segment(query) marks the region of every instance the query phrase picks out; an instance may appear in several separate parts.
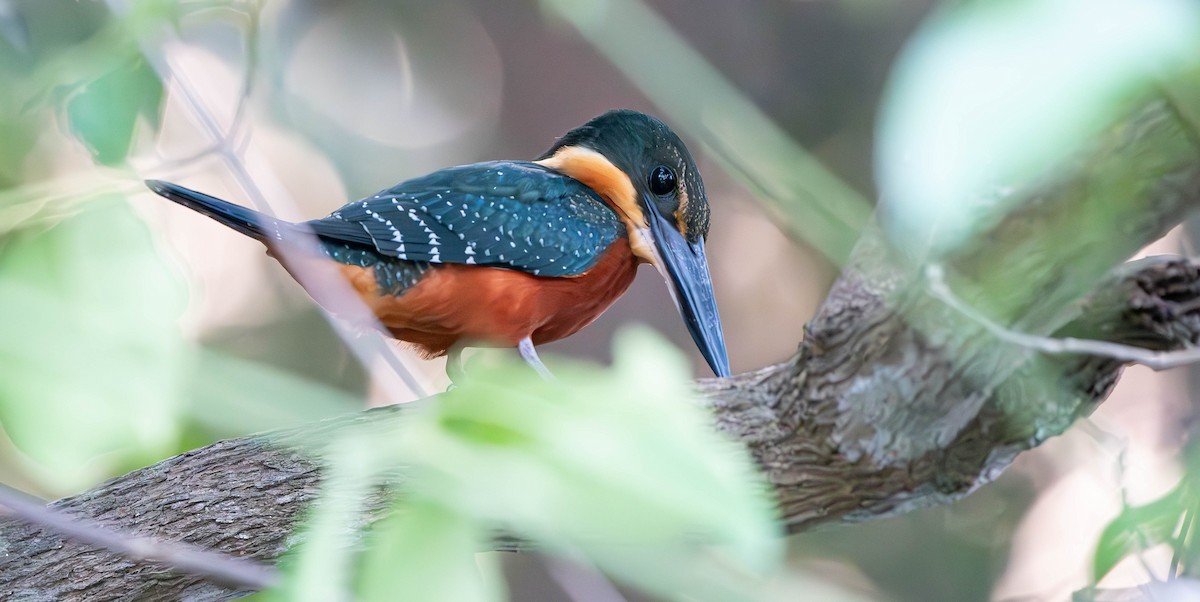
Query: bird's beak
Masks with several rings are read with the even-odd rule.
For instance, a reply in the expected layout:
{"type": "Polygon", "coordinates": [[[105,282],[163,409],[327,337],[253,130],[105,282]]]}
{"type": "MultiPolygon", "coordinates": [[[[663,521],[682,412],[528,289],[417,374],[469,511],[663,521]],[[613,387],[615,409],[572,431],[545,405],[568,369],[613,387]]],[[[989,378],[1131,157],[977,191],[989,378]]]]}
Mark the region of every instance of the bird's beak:
{"type": "Polygon", "coordinates": [[[730,376],[730,368],[719,315],[716,304],[702,238],[691,244],[684,237],[659,211],[653,201],[648,199],[645,204],[650,210],[649,226],[652,251],[656,257],[655,266],[667,281],[668,287],[694,341],[712,370],[717,376],[724,377],[730,376]]]}

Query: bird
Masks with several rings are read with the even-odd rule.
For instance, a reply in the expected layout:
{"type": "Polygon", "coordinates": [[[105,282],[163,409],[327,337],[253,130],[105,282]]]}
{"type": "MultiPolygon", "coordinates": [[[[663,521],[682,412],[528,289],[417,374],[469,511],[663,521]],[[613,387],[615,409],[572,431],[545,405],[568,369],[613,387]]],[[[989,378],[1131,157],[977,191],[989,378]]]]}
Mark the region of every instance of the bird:
{"type": "Polygon", "coordinates": [[[453,382],[466,346],[516,347],[525,361],[545,378],[553,378],[538,355],[535,346],[570,336],[596,319],[629,288],[640,264],[650,264],[661,274],[696,346],[716,376],[730,376],[729,362],[704,246],[710,228],[710,209],[697,165],[680,137],[658,118],[631,109],[606,111],[564,135],[533,161],[497,160],[446,168],[400,183],[342,207],[322,218],[295,224],[167,181],[146,180],[152,192],[196,211],[264,244],[293,276],[297,275],[294,249],[316,237],[310,260],[332,263],[392,337],[409,344],[427,359],[449,354],[447,369],[453,382]]]}

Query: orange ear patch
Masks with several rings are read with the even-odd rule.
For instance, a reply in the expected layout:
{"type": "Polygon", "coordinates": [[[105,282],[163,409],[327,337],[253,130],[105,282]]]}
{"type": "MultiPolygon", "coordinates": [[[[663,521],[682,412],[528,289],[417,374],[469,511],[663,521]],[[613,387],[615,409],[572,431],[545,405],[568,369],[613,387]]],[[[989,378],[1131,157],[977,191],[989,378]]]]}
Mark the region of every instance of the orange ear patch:
{"type": "Polygon", "coordinates": [[[561,149],[552,156],[537,163],[578,180],[596,192],[617,211],[626,222],[632,222],[634,227],[646,227],[646,221],[638,201],[635,189],[628,175],[619,169],[600,153],[583,147],[569,146],[561,149]]]}
{"type": "Polygon", "coordinates": [[[649,239],[649,226],[638,199],[636,190],[629,176],[601,154],[593,150],[575,146],[567,146],[560,149],[550,158],[534,162],[580,181],[597,193],[614,209],[625,224],[630,238],[630,245],[634,255],[644,262],[655,263],[653,241],[649,239]]]}

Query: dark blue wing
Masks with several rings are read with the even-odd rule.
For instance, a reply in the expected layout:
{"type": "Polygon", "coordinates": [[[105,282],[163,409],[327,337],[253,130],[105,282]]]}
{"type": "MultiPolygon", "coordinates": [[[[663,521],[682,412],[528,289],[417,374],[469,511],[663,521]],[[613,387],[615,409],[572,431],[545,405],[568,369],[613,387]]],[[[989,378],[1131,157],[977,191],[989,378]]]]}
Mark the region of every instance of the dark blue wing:
{"type": "Polygon", "coordinates": [[[369,246],[385,255],[411,261],[486,265],[512,268],[542,276],[568,276],[582,273],[594,266],[603,252],[622,234],[624,225],[598,195],[582,183],[536,164],[524,162],[490,162],[444,169],[397,185],[374,196],[347,205],[325,218],[308,222],[316,234],[325,239],[369,246]]]}

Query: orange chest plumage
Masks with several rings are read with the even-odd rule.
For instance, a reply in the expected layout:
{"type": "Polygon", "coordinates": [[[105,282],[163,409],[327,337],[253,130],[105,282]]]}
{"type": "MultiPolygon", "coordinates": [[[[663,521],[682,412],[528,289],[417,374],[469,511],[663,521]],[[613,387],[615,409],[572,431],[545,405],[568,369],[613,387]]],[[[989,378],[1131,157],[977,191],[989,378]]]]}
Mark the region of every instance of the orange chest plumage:
{"type": "Polygon", "coordinates": [[[453,345],[470,343],[510,347],[529,336],[535,345],[554,341],[571,335],[595,320],[628,289],[636,273],[639,262],[632,252],[627,238],[621,237],[611,244],[593,267],[580,275],[568,277],[541,277],[517,270],[456,264],[433,265],[413,287],[396,296],[381,290],[371,269],[347,265],[338,266],[360,296],[381,322],[396,338],[411,343],[429,357],[443,356],[453,345]]]}

